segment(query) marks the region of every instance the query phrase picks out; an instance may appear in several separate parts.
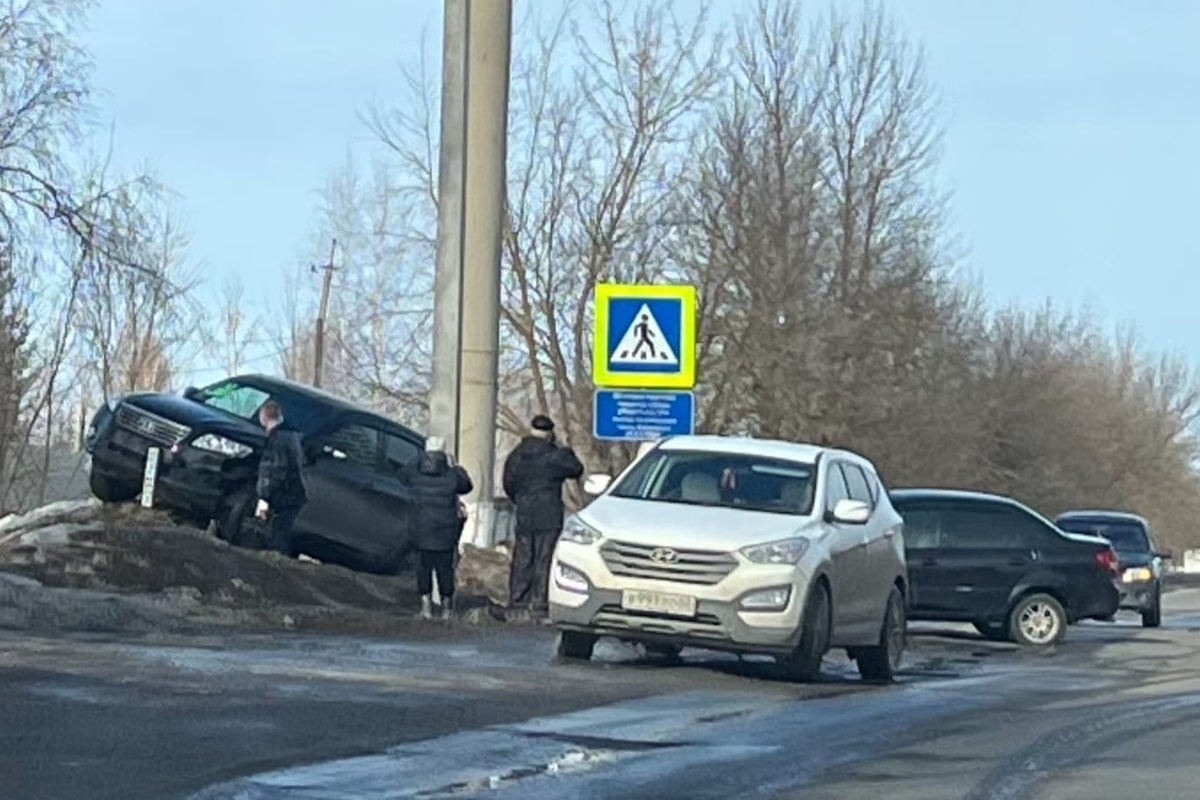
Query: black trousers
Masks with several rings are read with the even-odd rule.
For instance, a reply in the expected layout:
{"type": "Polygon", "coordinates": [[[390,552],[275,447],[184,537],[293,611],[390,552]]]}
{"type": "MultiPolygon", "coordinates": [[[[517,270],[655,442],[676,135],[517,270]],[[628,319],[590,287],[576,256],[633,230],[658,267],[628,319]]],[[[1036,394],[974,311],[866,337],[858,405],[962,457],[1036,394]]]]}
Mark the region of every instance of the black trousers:
{"type": "Polygon", "coordinates": [[[433,577],[436,575],[440,598],[449,598],[453,596],[455,591],[455,566],[454,562],[455,550],[418,550],[418,567],[417,580],[419,593],[423,596],[431,594],[433,589],[433,577]]]}
{"type": "Polygon", "coordinates": [[[553,553],[560,530],[516,529],[515,539],[510,570],[509,595],[510,607],[528,607],[536,611],[545,611],[548,607],[548,586],[553,553]]]}
{"type": "Polygon", "coordinates": [[[289,557],[295,557],[296,553],[292,535],[293,526],[302,509],[300,506],[275,509],[271,508],[268,520],[270,538],[270,548],[289,557]]]}

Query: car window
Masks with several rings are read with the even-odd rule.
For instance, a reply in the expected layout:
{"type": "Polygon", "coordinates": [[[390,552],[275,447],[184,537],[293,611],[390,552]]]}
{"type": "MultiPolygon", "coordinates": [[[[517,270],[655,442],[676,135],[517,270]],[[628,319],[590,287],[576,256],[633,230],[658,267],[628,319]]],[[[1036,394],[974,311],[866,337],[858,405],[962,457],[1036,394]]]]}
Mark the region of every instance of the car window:
{"type": "Polygon", "coordinates": [[[953,508],[945,510],[942,517],[942,547],[957,549],[1023,549],[1035,545],[1031,540],[1036,534],[1032,526],[1039,524],[1017,510],[995,507],[953,508]]]}
{"type": "Polygon", "coordinates": [[[379,466],[380,441],[380,432],[376,430],[360,424],[349,424],[337,429],[321,438],[321,444],[345,453],[347,461],[374,468],[379,466]]]}
{"type": "Polygon", "coordinates": [[[904,521],[903,532],[906,549],[915,550],[935,549],[941,546],[941,512],[931,509],[915,509],[900,512],[904,521]]]}
{"type": "Polygon", "coordinates": [[[609,495],[615,497],[697,505],[716,505],[765,512],[806,515],[812,511],[815,468],[812,464],[734,453],[673,450],[659,449],[649,454],[620,480],[609,495]]]}
{"type": "Polygon", "coordinates": [[[826,471],[826,510],[832,510],[840,500],[850,499],[849,491],[840,464],[831,461],[826,471]]]}
{"type": "Polygon", "coordinates": [[[1143,526],[1135,522],[1128,522],[1121,520],[1081,519],[1063,519],[1058,522],[1058,527],[1067,532],[1101,537],[1107,539],[1118,552],[1135,553],[1147,552],[1152,548],[1143,526]]]}
{"type": "Polygon", "coordinates": [[[846,480],[850,499],[866,503],[873,507],[874,501],[867,479],[860,467],[854,464],[842,463],[841,467],[846,480]]]}
{"type": "MultiPolygon", "coordinates": [[[[223,381],[201,390],[198,398],[204,405],[243,419],[252,420],[270,396],[267,392],[252,386],[248,386],[235,381],[223,381]]],[[[283,409],[285,418],[289,415],[286,405],[283,409]]]]}
{"type": "Polygon", "coordinates": [[[388,463],[399,466],[406,466],[417,461],[422,451],[416,443],[409,439],[393,434],[383,434],[385,458],[388,463]]]}

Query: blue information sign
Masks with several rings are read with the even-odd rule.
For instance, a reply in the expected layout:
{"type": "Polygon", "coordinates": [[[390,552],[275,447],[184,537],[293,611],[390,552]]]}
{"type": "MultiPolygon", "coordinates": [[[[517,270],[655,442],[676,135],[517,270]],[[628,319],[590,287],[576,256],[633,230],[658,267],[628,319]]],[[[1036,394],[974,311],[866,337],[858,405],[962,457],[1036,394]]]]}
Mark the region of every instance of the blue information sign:
{"type": "Polygon", "coordinates": [[[605,440],[642,441],[675,435],[690,435],[695,431],[695,404],[693,392],[651,391],[634,391],[598,389],[594,397],[594,438],[605,440]]]}

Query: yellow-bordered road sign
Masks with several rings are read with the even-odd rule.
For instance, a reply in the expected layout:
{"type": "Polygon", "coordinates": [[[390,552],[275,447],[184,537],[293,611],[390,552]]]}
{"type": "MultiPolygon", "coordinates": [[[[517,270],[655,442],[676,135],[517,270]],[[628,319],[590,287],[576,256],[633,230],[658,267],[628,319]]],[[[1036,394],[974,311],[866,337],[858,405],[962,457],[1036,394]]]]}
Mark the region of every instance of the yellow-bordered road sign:
{"type": "Polygon", "coordinates": [[[595,290],[593,377],[596,386],[610,388],[692,389],[696,382],[696,323],[697,297],[695,286],[679,285],[598,284],[595,290]]]}

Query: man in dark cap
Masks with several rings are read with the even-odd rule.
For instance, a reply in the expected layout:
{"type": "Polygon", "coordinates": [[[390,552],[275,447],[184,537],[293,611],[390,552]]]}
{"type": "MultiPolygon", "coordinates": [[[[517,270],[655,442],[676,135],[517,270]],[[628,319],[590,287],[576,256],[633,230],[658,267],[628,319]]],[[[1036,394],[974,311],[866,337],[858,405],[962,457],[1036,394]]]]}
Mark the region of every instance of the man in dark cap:
{"type": "Polygon", "coordinates": [[[553,420],[540,413],[531,420],[529,432],[509,455],[504,464],[502,480],[504,491],[516,506],[516,525],[510,575],[510,608],[530,607],[536,613],[546,613],[549,575],[552,555],[564,520],[562,489],[564,481],[581,477],[585,469],[577,456],[568,446],[559,446],[555,437],[553,420]]]}

